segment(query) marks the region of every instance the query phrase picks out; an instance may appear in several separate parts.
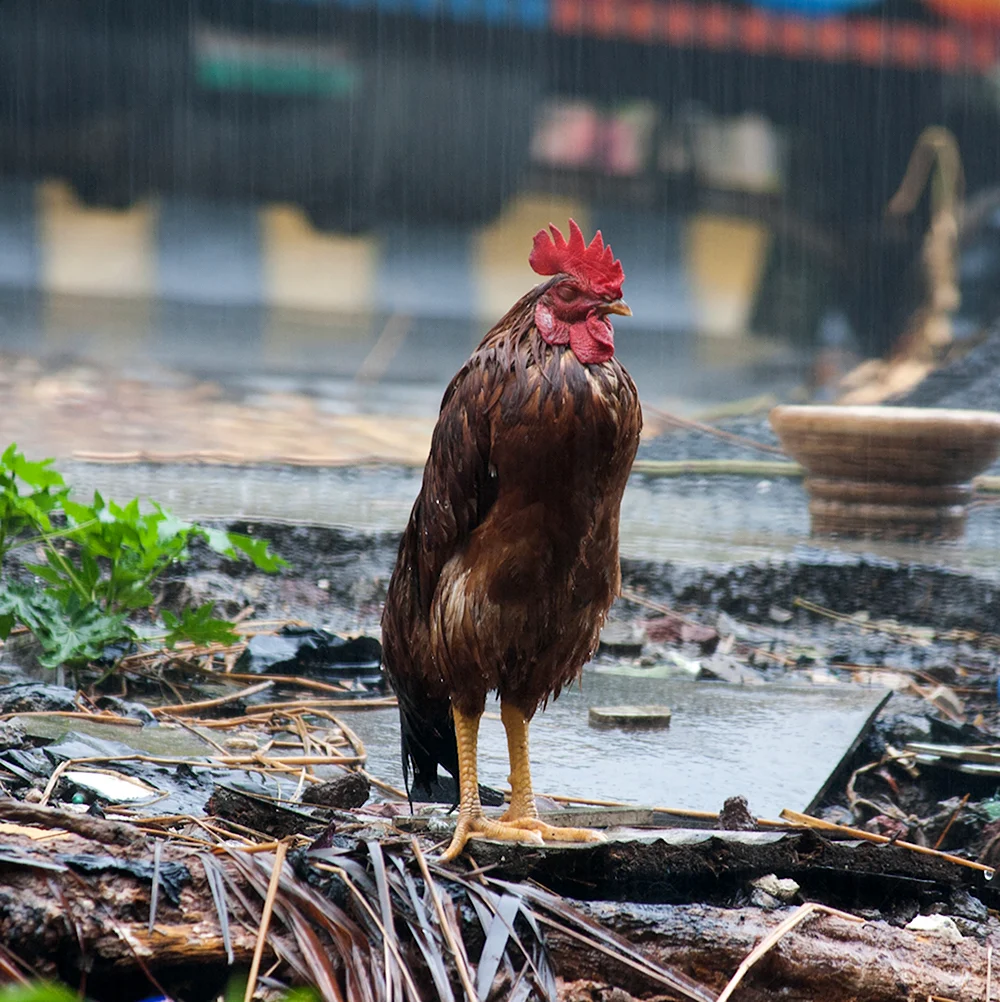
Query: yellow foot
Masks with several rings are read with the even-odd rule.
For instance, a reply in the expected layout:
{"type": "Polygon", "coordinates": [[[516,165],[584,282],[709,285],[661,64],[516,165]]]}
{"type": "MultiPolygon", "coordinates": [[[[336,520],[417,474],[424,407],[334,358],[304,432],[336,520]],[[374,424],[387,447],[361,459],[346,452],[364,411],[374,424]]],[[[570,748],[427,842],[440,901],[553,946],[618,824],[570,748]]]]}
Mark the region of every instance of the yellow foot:
{"type": "Polygon", "coordinates": [[[539,845],[543,844],[543,837],[539,832],[502,821],[490,819],[482,815],[460,816],[450,845],[440,858],[441,863],[454,860],[463,850],[469,838],[474,836],[505,841],[522,842],[539,845]]]}
{"type": "Polygon", "coordinates": [[[459,818],[451,843],[440,858],[440,862],[450,862],[460,855],[471,836],[498,840],[541,845],[546,841],[564,841],[571,842],[604,841],[604,835],[588,829],[554,827],[537,819],[525,818],[514,820],[495,820],[480,815],[459,818]]]}
{"type": "Polygon", "coordinates": [[[606,840],[603,834],[592,829],[561,827],[553,826],[536,818],[523,818],[516,819],[508,818],[506,813],[500,820],[521,829],[539,833],[544,841],[583,842],[602,842],[606,840]]]}

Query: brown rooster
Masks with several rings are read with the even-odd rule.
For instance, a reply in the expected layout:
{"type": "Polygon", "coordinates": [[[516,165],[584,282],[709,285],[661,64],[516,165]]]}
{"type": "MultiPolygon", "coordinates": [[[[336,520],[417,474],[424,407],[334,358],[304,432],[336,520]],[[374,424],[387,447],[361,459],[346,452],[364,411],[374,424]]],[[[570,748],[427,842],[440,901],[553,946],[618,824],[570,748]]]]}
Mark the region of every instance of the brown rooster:
{"type": "Polygon", "coordinates": [[[623,270],[598,231],[589,247],[572,219],[569,241],[553,226],[536,234],[529,262],[538,274],[551,277],[524,296],[486,336],[446,389],[419,493],[401,543],[382,618],[384,665],[399,699],[404,774],[416,792],[432,788],[440,764],[459,780],[460,810],[454,838],[442,859],[455,859],[471,835],[539,843],[545,839],[581,841],[601,838],[589,830],[551,827],[538,819],[531,785],[527,727],[537,708],[575,679],[596,648],[602,623],[620,588],[619,507],[639,441],[642,419],[635,385],[615,356],[610,314],[632,315],[621,297],[623,270]],[[487,693],[498,691],[510,758],[511,806],[498,821],[483,815],[477,776],[477,737],[487,693]]]}

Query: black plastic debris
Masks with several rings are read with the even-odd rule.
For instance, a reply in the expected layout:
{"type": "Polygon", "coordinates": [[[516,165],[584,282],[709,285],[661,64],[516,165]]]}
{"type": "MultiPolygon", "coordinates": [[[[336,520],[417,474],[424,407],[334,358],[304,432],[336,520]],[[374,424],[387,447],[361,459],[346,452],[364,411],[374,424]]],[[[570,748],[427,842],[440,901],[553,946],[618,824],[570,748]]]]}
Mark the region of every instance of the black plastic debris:
{"type": "Polygon", "coordinates": [[[366,689],[383,689],[385,684],[381,669],[381,644],[374,638],[364,636],[348,640],[320,628],[286,626],[276,635],[259,635],[252,637],[236,666],[239,672],[313,676],[327,679],[356,682],[366,689]]]}
{"type": "Polygon", "coordinates": [[[26,737],[25,729],[22,723],[16,719],[14,720],[0,722],[0,750],[4,750],[12,748],[19,748],[24,744],[26,737]]]}
{"type": "Polygon", "coordinates": [[[0,713],[5,714],[13,713],[32,712],[73,711],[78,709],[76,702],[76,691],[67,687],[34,682],[19,682],[0,686],[0,713]]]}
{"type": "Polygon", "coordinates": [[[117,760],[133,758],[138,754],[136,750],[125,743],[97,738],[70,730],[61,741],[47,746],[45,752],[55,764],[67,759],[72,760],[103,757],[118,768],[129,765],[129,763],[117,760]]]}
{"type": "MultiPolygon", "coordinates": [[[[106,873],[126,874],[146,883],[152,884],[154,873],[154,867],[152,862],[121,859],[108,855],[80,854],[56,854],[56,860],[85,875],[100,875],[106,873]]],[[[172,861],[161,861],[159,865],[159,885],[169,902],[175,905],[179,904],[181,889],[192,880],[188,866],[172,861]]]]}
{"type": "Polygon", "coordinates": [[[9,748],[0,755],[0,767],[9,771],[23,782],[31,784],[33,780],[39,777],[46,777],[52,772],[52,765],[42,749],[9,748]]]}
{"type": "Polygon", "coordinates": [[[128,701],[109,695],[102,695],[96,699],[96,704],[99,709],[108,712],[142,721],[145,726],[158,725],[158,720],[148,707],[141,703],[128,701]]]}
{"type": "Polygon", "coordinates": [[[68,868],[60,863],[56,863],[48,856],[43,857],[40,853],[14,845],[0,845],[0,865],[17,866],[47,870],[54,872],[65,872],[68,868]]]}

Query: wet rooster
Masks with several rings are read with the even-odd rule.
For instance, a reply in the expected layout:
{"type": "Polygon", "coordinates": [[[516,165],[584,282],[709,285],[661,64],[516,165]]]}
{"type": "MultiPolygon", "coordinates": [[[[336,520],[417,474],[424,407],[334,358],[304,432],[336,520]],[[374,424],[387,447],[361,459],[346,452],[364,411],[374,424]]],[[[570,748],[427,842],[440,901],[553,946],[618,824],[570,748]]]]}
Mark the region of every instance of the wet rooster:
{"type": "Polygon", "coordinates": [[[442,859],[455,859],[471,835],[508,840],[597,840],[594,831],[549,826],[538,819],[529,774],[528,725],[536,710],[577,677],[596,648],[602,622],[620,588],[619,505],[639,441],[642,418],[635,385],[615,356],[611,314],[632,315],[620,296],[624,270],[598,232],[588,247],[578,226],[571,219],[569,241],[553,226],[536,234],[529,262],[536,273],[551,277],[526,294],[486,336],[446,389],[419,493],[401,543],[382,618],[384,664],[399,699],[404,772],[418,795],[436,782],[439,764],[459,779],[460,810],[454,838],[442,859]],[[498,691],[510,762],[511,802],[499,821],[483,816],[477,776],[477,737],[487,694],[498,691]]]}

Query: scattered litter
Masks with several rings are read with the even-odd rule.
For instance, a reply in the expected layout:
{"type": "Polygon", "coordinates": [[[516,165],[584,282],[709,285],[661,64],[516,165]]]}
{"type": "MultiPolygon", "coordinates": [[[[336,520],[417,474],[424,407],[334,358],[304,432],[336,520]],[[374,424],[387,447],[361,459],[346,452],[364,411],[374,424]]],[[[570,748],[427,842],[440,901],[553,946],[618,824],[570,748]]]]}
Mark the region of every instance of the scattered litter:
{"type": "Polygon", "coordinates": [[[665,615],[645,621],[645,631],[649,640],[657,642],[673,642],[697,644],[706,653],[710,653],[719,644],[720,634],[715,628],[700,624],[675,615],[665,615]]]}
{"type": "Polygon", "coordinates": [[[35,682],[16,682],[0,687],[0,714],[10,714],[30,712],[77,711],[76,692],[66,687],[35,682]]]}
{"type": "Polygon", "coordinates": [[[696,678],[701,672],[701,661],[687,658],[675,651],[668,651],[666,657],[668,664],[696,678]]]}
{"type": "Polygon", "coordinates": [[[137,780],[115,772],[92,770],[66,770],[61,774],[64,780],[92,793],[110,803],[135,803],[159,796],[160,791],[137,780]]]}
{"type": "Polygon", "coordinates": [[[770,894],[755,884],[751,885],[749,903],[753,906],[767,910],[775,910],[783,906],[783,902],[778,898],[770,894]]]}
{"type": "Polygon", "coordinates": [[[303,675],[334,679],[353,680],[366,689],[383,690],[384,684],[381,669],[381,646],[375,638],[365,636],[347,639],[322,629],[287,625],[275,634],[259,634],[252,636],[236,663],[237,671],[252,674],[268,673],[290,675],[303,675]]]}
{"type": "Polygon", "coordinates": [[[799,894],[800,886],[796,881],[790,878],[778,878],[775,874],[771,873],[754,880],[751,886],[762,891],[781,902],[789,903],[799,894]]]}
{"type": "Polygon", "coordinates": [[[949,745],[918,742],[912,742],[906,745],[905,751],[913,756],[919,765],[940,767],[972,775],[1000,777],[1000,748],[994,747],[949,745]]]}
{"type": "Polygon", "coordinates": [[[924,688],[912,682],[912,689],[931,704],[949,719],[961,726],[967,719],[964,703],[953,689],[943,684],[939,684],[932,687],[924,688]]]}
{"type": "Polygon", "coordinates": [[[26,735],[24,727],[20,721],[14,720],[7,720],[5,721],[0,721],[0,750],[4,750],[12,748],[17,748],[23,745],[26,735]]]}
{"type": "Polygon", "coordinates": [[[612,623],[607,626],[601,631],[598,650],[598,654],[605,654],[616,657],[637,657],[641,655],[646,638],[644,632],[639,628],[627,625],[612,623]]]}
{"type": "Polygon", "coordinates": [[[701,659],[699,677],[716,679],[738,685],[760,685],[765,683],[765,678],[760,672],[730,656],[724,654],[716,653],[708,657],[701,659]]]}

